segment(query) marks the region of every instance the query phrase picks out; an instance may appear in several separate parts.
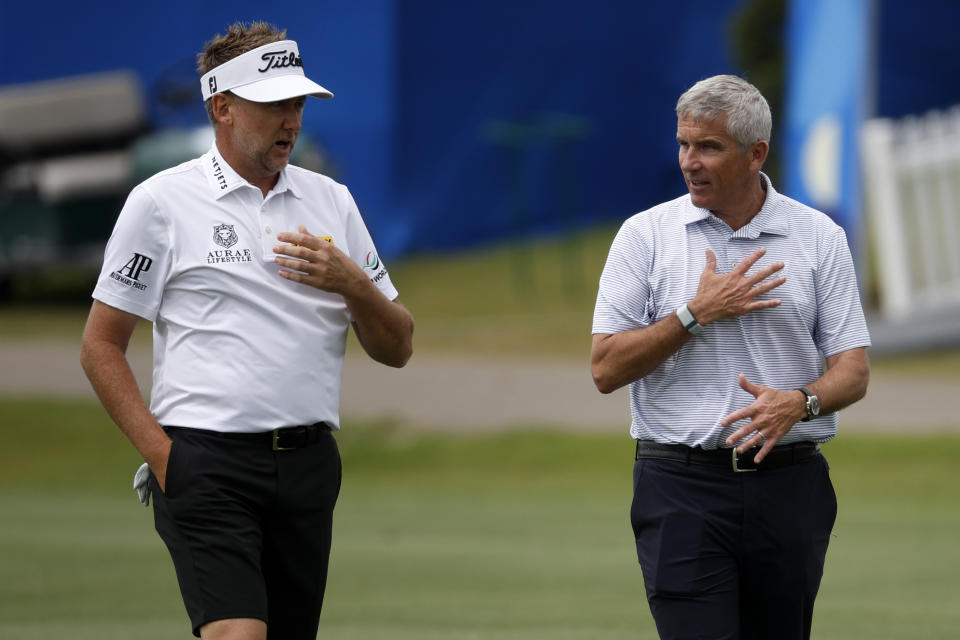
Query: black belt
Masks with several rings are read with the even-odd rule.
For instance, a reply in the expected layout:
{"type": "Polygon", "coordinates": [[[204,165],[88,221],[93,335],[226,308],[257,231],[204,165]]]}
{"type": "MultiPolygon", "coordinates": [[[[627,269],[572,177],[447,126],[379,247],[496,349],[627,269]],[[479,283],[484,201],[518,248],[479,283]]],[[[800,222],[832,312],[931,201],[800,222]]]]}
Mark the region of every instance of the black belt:
{"type": "Polygon", "coordinates": [[[242,432],[223,432],[185,427],[165,426],[165,431],[177,431],[186,433],[199,434],[216,438],[241,441],[270,448],[274,451],[282,451],[293,450],[308,447],[321,441],[324,435],[332,430],[326,422],[320,422],[314,424],[280,428],[269,431],[252,433],[242,432]]]}
{"type": "Polygon", "coordinates": [[[723,467],[737,472],[762,470],[789,466],[820,455],[820,445],[813,442],[801,442],[784,445],[775,446],[758,465],[753,459],[761,447],[754,447],[738,455],[735,448],[725,448],[708,450],[679,444],[663,444],[648,440],[637,440],[636,459],[658,459],[684,462],[688,464],[696,464],[723,467]]]}

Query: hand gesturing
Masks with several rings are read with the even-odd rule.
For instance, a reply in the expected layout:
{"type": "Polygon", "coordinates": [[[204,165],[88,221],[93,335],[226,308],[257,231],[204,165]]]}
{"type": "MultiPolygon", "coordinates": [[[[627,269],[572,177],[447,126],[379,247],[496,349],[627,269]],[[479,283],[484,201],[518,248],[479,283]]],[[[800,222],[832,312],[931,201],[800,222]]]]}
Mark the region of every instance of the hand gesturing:
{"type": "Polygon", "coordinates": [[[784,267],[784,262],[774,262],[751,275],[747,275],[748,270],[766,253],[766,249],[760,248],[753,252],[726,274],[717,273],[716,268],[717,263],[715,254],[710,250],[706,250],[706,266],[701,276],[696,297],[689,304],[689,308],[702,326],[716,320],[743,315],[757,310],[775,307],[781,304],[780,299],[756,300],[757,297],[783,284],[786,280],[785,275],[763,282],[769,277],[784,267]]]}
{"type": "Polygon", "coordinates": [[[309,285],[327,291],[344,294],[356,288],[358,283],[366,279],[359,267],[345,254],[330,243],[309,233],[305,226],[300,225],[298,233],[282,232],[277,234],[277,240],[291,244],[276,245],[273,250],[277,255],[275,262],[284,268],[278,273],[284,278],[309,285]]]}
{"type": "Polygon", "coordinates": [[[744,375],[740,373],[738,380],[740,387],[754,397],[754,401],[749,405],[731,413],[723,420],[722,425],[728,427],[743,419],[750,420],[727,437],[726,445],[731,446],[746,438],[738,447],[738,452],[742,453],[751,447],[758,446],[762,447],[755,457],[755,461],[759,463],[785,434],[789,431],[801,416],[797,412],[801,405],[796,391],[783,391],[750,382],[744,375]]]}

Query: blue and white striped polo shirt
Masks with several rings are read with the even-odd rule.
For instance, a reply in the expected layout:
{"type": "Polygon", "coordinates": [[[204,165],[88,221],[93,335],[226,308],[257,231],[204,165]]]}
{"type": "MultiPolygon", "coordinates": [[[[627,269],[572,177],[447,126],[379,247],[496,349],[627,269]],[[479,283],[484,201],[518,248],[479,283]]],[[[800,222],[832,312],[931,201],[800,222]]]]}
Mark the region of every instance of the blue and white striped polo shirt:
{"type": "MultiPolygon", "coordinates": [[[[738,374],[743,373],[752,382],[779,389],[796,389],[817,380],[824,371],[823,358],[854,348],[871,345],[860,301],[854,267],[843,229],[824,214],[776,192],[766,175],[762,175],[768,189],[763,207],[749,224],[735,231],[707,210],[693,206],[689,194],[629,217],[614,240],[601,276],[592,329],[593,334],[610,334],[650,326],[695,297],[709,247],[717,256],[717,272],[727,272],[757,248],[765,247],[767,252],[751,269],[751,273],[775,261],[783,261],[787,282],[761,297],[781,299],[781,306],[714,322],[651,373],[630,385],[631,435],[635,438],[713,448],[724,447],[724,438],[745,422],[724,429],[720,422],[732,412],[750,404],[755,398],[738,386],[738,374]]],[[[796,424],[780,443],[808,440],[823,442],[835,436],[838,422],[836,413],[796,424]]]]}

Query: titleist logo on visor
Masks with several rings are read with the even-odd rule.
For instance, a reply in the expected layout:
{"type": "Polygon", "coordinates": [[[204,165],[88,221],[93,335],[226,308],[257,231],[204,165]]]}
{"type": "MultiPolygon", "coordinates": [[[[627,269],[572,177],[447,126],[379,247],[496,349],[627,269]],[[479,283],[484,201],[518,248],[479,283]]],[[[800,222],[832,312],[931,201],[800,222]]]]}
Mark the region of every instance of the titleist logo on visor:
{"type": "Polygon", "coordinates": [[[201,78],[201,92],[205,101],[217,93],[231,91],[241,98],[256,102],[270,102],[308,95],[320,98],[332,98],[333,94],[304,75],[303,63],[296,41],[282,40],[263,45],[239,55],[206,72],[201,78]]]}
{"type": "Polygon", "coordinates": [[[267,64],[257,70],[262,73],[275,69],[290,67],[303,67],[302,60],[294,51],[281,50],[281,51],[264,52],[260,58],[267,64]]]}

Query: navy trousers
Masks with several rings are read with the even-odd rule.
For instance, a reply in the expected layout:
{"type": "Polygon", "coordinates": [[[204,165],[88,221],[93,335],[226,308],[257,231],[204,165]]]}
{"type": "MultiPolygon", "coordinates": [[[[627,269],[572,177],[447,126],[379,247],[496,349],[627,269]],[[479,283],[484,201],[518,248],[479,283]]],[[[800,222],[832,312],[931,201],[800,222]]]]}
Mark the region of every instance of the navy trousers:
{"type": "Polygon", "coordinates": [[[662,640],[807,640],[810,636],[814,602],[821,580],[826,552],[838,508],[825,457],[818,455],[791,466],[737,474],[730,469],[667,460],[645,459],[636,460],[631,518],[650,608],[662,640]]]}

